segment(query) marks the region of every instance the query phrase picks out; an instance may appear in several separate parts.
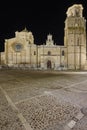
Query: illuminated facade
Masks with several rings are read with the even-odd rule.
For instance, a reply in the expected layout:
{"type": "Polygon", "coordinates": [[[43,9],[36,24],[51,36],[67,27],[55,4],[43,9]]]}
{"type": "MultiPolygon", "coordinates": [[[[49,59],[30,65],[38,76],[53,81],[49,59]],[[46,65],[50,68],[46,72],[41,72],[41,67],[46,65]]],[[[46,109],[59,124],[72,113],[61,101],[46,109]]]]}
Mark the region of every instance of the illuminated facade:
{"type": "Polygon", "coordinates": [[[65,22],[65,27],[64,32],[65,30],[64,39],[64,46],[60,46],[55,44],[51,34],[47,35],[47,38],[46,43],[41,44],[43,45],[36,45],[34,42],[34,37],[31,31],[30,33],[26,28],[20,32],[15,32],[15,37],[10,39],[6,39],[5,42],[5,52],[2,52],[1,55],[1,63],[2,65],[6,65],[10,67],[24,67],[36,69],[38,68],[41,69],[53,69],[57,70],[62,69],[71,69],[75,70],[79,69],[83,70],[87,68],[86,65],[86,21],[82,13],[83,13],[83,9],[82,5],[78,4],[77,6],[77,4],[68,8],[67,13],[66,11],[67,16],[65,22]]]}

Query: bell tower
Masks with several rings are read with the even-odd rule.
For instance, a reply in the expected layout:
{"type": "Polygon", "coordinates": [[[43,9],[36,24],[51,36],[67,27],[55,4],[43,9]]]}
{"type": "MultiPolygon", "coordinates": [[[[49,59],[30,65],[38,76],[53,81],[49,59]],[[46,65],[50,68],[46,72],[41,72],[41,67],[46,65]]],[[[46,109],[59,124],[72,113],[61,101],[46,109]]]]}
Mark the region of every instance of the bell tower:
{"type": "Polygon", "coordinates": [[[67,49],[66,50],[65,61],[66,59],[66,65],[68,69],[73,69],[75,70],[80,69],[78,70],[84,69],[85,64],[86,60],[86,21],[84,17],[83,16],[83,6],[80,4],[74,4],[73,6],[69,7],[66,13],[67,15],[67,17],[65,21],[65,28],[64,32],[65,30],[64,34],[65,32],[64,41],[64,45],[67,49]]]}

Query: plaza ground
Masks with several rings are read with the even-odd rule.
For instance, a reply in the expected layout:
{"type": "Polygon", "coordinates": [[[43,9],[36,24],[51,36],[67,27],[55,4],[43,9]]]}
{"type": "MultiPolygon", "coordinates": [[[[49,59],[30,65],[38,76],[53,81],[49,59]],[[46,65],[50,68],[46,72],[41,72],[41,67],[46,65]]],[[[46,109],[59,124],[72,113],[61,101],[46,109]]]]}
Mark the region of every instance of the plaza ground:
{"type": "Polygon", "coordinates": [[[17,70],[1,69],[0,72],[0,130],[87,130],[87,72],[79,72],[52,71],[39,71],[21,70],[17,70]]]}

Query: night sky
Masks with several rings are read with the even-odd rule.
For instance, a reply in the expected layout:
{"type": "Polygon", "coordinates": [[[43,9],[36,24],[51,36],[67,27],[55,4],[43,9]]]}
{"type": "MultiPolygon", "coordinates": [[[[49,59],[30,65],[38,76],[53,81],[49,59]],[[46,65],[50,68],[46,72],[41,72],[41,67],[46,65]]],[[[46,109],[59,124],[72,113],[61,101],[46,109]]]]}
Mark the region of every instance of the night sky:
{"type": "Polygon", "coordinates": [[[83,12],[83,16],[87,19],[87,5],[86,0],[59,0],[53,1],[55,0],[48,1],[48,0],[43,2],[42,0],[41,1],[33,0],[27,0],[17,1],[15,0],[15,3],[14,1],[7,3],[5,2],[7,1],[3,1],[3,3],[0,3],[0,51],[4,51],[4,40],[7,39],[15,37],[15,32],[18,31],[22,31],[25,27],[30,31],[33,33],[34,37],[35,44],[40,44],[38,45],[45,43],[47,36],[49,33],[53,35],[53,38],[56,44],[59,45],[63,45],[64,43],[64,22],[66,18],[66,12],[68,8],[74,4],[82,4],[84,8],[83,12]]]}

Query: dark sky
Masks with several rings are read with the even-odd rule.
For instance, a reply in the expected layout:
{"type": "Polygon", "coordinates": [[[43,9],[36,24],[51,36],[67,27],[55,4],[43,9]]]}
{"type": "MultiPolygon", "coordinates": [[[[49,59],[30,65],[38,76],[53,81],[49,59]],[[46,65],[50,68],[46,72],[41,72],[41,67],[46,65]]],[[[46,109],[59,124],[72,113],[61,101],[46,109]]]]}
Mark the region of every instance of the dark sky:
{"type": "Polygon", "coordinates": [[[84,8],[83,13],[84,16],[87,20],[87,5],[86,0],[60,0],[56,1],[52,0],[48,1],[49,0],[44,1],[40,0],[23,0],[19,1],[14,0],[16,1],[8,1],[6,4],[6,1],[3,1],[3,3],[0,3],[0,50],[3,51],[4,49],[4,40],[7,39],[14,37],[15,37],[15,31],[20,31],[24,29],[25,27],[26,26],[28,30],[32,32],[34,36],[35,44],[41,44],[45,43],[47,36],[47,34],[51,33],[53,36],[54,41],[59,45],[63,45],[64,41],[64,22],[66,18],[66,12],[68,8],[74,4],[82,4],[84,8]]]}

